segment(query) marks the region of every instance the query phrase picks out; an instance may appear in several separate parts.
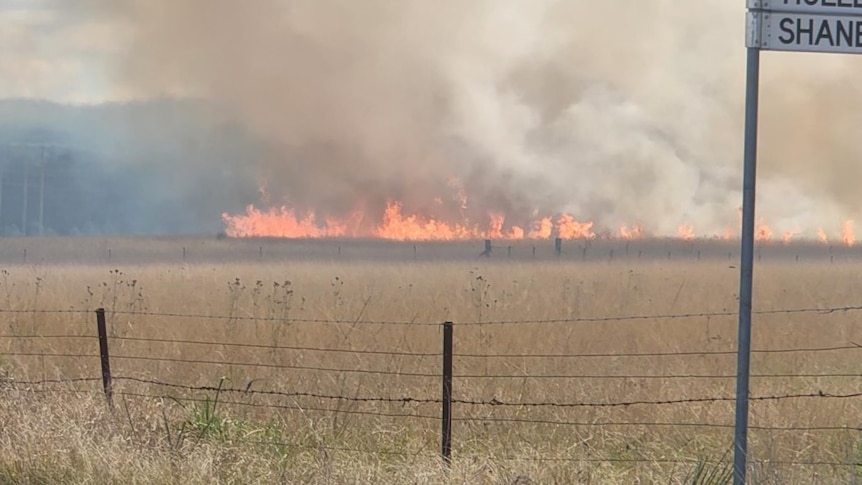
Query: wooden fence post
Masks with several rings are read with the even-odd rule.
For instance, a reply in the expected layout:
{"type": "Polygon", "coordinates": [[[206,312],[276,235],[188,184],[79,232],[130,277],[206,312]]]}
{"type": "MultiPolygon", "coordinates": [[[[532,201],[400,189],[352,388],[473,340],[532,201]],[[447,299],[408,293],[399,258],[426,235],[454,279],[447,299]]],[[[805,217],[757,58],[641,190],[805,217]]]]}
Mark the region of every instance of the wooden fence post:
{"type": "Polygon", "coordinates": [[[442,435],[441,454],[444,461],[447,465],[451,464],[451,444],[452,416],[451,412],[452,400],[453,360],[453,322],[445,322],[443,325],[443,355],[442,400],[442,435]]]}
{"type": "Polygon", "coordinates": [[[113,394],[108,345],[108,337],[106,327],[105,308],[100,308],[96,310],[97,322],[97,328],[99,340],[100,355],[102,375],[103,385],[103,389],[109,406],[113,408],[113,394]]]}
{"type": "Polygon", "coordinates": [[[555,240],[555,252],[557,256],[560,256],[562,251],[562,238],[557,237],[555,240]]]}

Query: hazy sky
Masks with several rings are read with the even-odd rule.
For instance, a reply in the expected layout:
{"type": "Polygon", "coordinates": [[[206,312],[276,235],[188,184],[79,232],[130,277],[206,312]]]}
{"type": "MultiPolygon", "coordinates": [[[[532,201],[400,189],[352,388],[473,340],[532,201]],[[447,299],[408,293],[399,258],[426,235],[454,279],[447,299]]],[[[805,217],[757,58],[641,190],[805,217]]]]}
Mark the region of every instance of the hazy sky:
{"type": "MultiPolygon", "coordinates": [[[[121,55],[127,42],[126,34],[115,19],[109,22],[103,17],[76,16],[58,7],[59,0],[0,0],[0,98],[41,98],[64,102],[91,103],[127,98],[131,94],[113,82],[110,68],[114,60],[121,55]]],[[[77,0],[66,0],[67,5],[74,3],[84,3],[77,0]]]]}

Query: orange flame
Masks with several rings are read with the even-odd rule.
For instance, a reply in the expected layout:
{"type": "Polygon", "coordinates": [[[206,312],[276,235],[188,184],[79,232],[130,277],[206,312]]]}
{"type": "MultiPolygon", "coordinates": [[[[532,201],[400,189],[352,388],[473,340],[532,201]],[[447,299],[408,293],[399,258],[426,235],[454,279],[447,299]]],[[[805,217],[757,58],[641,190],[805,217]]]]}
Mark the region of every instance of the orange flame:
{"type": "Polygon", "coordinates": [[[620,228],[619,233],[621,238],[627,240],[633,240],[642,239],[644,236],[644,230],[640,225],[636,224],[631,226],[623,225],[620,228]]]}
{"type": "Polygon", "coordinates": [[[533,224],[533,229],[529,233],[529,238],[534,239],[547,239],[551,237],[553,230],[553,225],[552,221],[550,217],[545,217],[538,221],[533,224]]]}
{"type": "Polygon", "coordinates": [[[563,239],[593,239],[597,236],[592,231],[593,222],[580,223],[571,216],[567,214],[563,214],[558,220],[557,226],[559,237],[563,239]]]}
{"type": "MultiPolygon", "coordinates": [[[[490,213],[484,223],[468,219],[464,214],[467,204],[467,197],[459,187],[456,199],[462,213],[460,220],[454,222],[427,215],[405,213],[401,202],[388,202],[382,214],[374,218],[360,210],[343,217],[322,217],[311,211],[303,213],[289,207],[276,207],[266,210],[259,209],[252,205],[247,206],[245,213],[236,215],[222,214],[226,236],[237,237],[322,238],[327,237],[364,237],[408,241],[439,241],[481,239],[519,240],[526,239],[542,240],[557,237],[564,239],[597,239],[593,221],[579,221],[569,214],[560,214],[554,218],[534,213],[532,220],[526,220],[523,226],[507,223],[504,213],[490,213]]],[[[602,237],[637,240],[648,236],[641,224],[620,225],[617,231],[601,231],[602,237]]],[[[841,226],[840,238],[846,246],[855,246],[854,220],[847,220],[841,226]]],[[[755,242],[773,241],[774,230],[761,219],[755,230],[755,242]]],[[[697,239],[693,225],[685,223],[679,226],[677,233],[679,239],[690,241],[697,239]]],[[[808,232],[796,228],[784,232],[781,237],[784,244],[790,244],[798,238],[807,236],[808,232]]],[[[721,236],[718,232],[713,238],[727,240],[738,239],[738,232],[728,227],[721,236]]],[[[827,234],[821,227],[817,232],[817,240],[826,245],[829,241],[827,234]]],[[[266,193],[262,190],[263,198],[267,199],[266,193]]]]}
{"type": "Polygon", "coordinates": [[[696,237],[694,231],[693,226],[686,224],[681,224],[678,229],[678,238],[688,241],[694,240],[696,237]]]}
{"type": "Polygon", "coordinates": [[[549,216],[534,222],[529,233],[519,226],[506,227],[504,214],[490,214],[487,228],[465,223],[451,223],[438,219],[415,214],[404,215],[402,203],[392,202],[387,205],[380,223],[371,229],[360,230],[361,214],[342,219],[328,217],[321,223],[312,212],[300,217],[294,210],[284,207],[262,211],[250,205],[245,214],[237,215],[222,214],[222,219],[226,226],[225,233],[231,237],[264,237],[311,238],[353,236],[409,241],[432,240],[503,239],[519,240],[527,237],[535,239],[549,239],[555,232],[561,239],[593,239],[597,236],[592,230],[593,222],[581,222],[567,214],[560,215],[555,225],[549,216]]]}
{"type": "Polygon", "coordinates": [[[773,236],[773,232],[762,220],[756,229],[755,234],[755,241],[763,242],[767,241],[771,241],[773,236]]]}
{"type": "Polygon", "coordinates": [[[246,214],[242,216],[230,216],[224,213],[222,217],[227,226],[226,233],[232,237],[266,236],[271,237],[285,237],[289,238],[302,237],[318,238],[323,237],[336,237],[345,235],[346,229],[345,225],[329,221],[321,228],[312,212],[299,217],[294,210],[283,207],[275,208],[265,212],[259,210],[250,204],[246,209],[246,214]]]}
{"type": "Polygon", "coordinates": [[[855,237],[852,220],[848,220],[843,223],[841,229],[841,236],[843,241],[845,245],[849,246],[853,246],[855,243],[855,237]]]}

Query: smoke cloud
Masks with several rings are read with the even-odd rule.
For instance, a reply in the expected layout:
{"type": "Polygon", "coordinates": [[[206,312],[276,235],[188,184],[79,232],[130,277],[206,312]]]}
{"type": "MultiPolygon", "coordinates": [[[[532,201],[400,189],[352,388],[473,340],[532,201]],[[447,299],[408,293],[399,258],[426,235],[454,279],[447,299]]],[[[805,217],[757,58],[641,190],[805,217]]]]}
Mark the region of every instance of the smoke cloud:
{"type": "MultiPolygon", "coordinates": [[[[78,16],[115,24],[124,36],[108,72],[116,91],[143,97],[192,97],[204,100],[267,144],[253,157],[242,157],[231,170],[264,183],[270,202],[341,215],[361,206],[377,214],[387,199],[404,199],[406,209],[443,215],[463,211],[457,194],[467,193],[467,215],[482,221],[489,210],[506,212],[509,223],[522,224],[537,211],[548,214],[564,211],[608,229],[635,222],[658,234],[674,234],[679,223],[692,223],[699,234],[737,228],[740,201],[744,75],[744,3],[715,0],[672,2],[661,0],[587,2],[543,0],[445,0],[437,1],[351,0],[209,0],[86,0],[64,7],[78,16]]],[[[860,215],[862,206],[860,147],[855,138],[862,98],[862,60],[845,56],[763,53],[759,214],[780,230],[816,230],[860,215]]],[[[257,202],[260,194],[249,189],[242,202],[257,202]]],[[[222,210],[242,210],[235,196],[222,210]]]]}

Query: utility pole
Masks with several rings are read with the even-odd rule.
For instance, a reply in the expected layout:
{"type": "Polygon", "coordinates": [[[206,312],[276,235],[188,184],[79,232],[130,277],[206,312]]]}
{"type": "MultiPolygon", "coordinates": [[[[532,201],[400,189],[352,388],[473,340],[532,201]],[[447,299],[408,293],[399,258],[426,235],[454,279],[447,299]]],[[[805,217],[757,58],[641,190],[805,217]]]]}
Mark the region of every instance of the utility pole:
{"type": "Polygon", "coordinates": [[[39,228],[38,230],[41,237],[44,233],[44,226],[43,222],[44,210],[44,199],[45,177],[45,148],[43,144],[41,151],[40,176],[39,208],[38,219],[39,228]]]}
{"type": "Polygon", "coordinates": [[[4,154],[2,162],[0,162],[0,232],[3,228],[2,219],[2,196],[3,180],[5,168],[9,162],[9,153],[10,149],[8,144],[4,147],[3,154],[4,154]]]}
{"type": "Polygon", "coordinates": [[[22,207],[22,233],[25,237],[27,235],[28,213],[28,197],[29,175],[29,157],[25,156],[24,161],[25,166],[24,167],[23,196],[22,207]]]}

